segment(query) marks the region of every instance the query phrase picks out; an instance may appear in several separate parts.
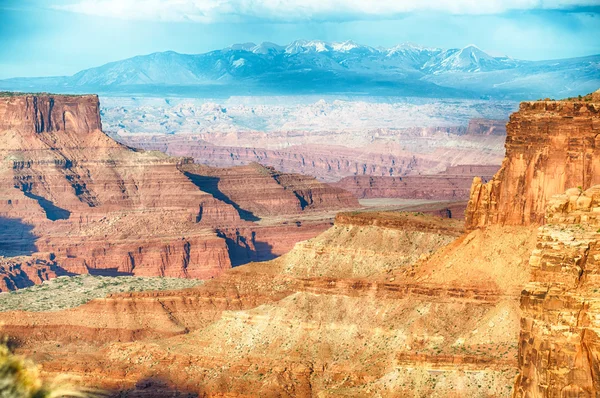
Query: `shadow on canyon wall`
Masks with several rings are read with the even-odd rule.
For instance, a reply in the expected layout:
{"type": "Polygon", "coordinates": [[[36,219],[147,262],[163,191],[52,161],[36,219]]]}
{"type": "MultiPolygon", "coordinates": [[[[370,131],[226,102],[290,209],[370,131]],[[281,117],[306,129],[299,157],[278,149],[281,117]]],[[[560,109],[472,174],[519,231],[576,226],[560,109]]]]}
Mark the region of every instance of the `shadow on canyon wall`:
{"type": "Polygon", "coordinates": [[[97,269],[89,268],[88,271],[90,275],[95,276],[106,276],[110,277],[127,276],[133,276],[133,273],[129,272],[124,272],[118,271],[118,267],[113,267],[115,268],[97,269]]]}
{"type": "Polygon", "coordinates": [[[61,220],[65,220],[69,218],[71,213],[67,210],[57,206],[51,201],[41,196],[33,194],[34,193],[24,191],[24,195],[29,198],[36,200],[45,213],[47,218],[52,221],[61,220]]]}
{"type": "Polygon", "coordinates": [[[241,208],[238,204],[233,201],[218,188],[218,184],[220,180],[218,177],[206,176],[199,175],[187,172],[184,173],[190,180],[195,185],[201,190],[210,194],[217,199],[226,203],[234,207],[239,214],[241,219],[248,221],[259,221],[260,219],[251,212],[241,208]]]}
{"type": "Polygon", "coordinates": [[[38,238],[32,231],[34,227],[31,225],[24,223],[21,219],[13,218],[0,217],[0,255],[8,257],[26,255],[30,255],[37,251],[36,242],[38,238]]]}
{"type": "Polygon", "coordinates": [[[225,239],[228,249],[228,251],[232,267],[240,266],[252,262],[257,262],[268,261],[274,259],[278,256],[272,252],[273,246],[267,242],[257,240],[256,232],[252,231],[250,237],[243,235],[238,231],[234,233],[228,233],[225,231],[217,230],[217,235],[225,239]]]}

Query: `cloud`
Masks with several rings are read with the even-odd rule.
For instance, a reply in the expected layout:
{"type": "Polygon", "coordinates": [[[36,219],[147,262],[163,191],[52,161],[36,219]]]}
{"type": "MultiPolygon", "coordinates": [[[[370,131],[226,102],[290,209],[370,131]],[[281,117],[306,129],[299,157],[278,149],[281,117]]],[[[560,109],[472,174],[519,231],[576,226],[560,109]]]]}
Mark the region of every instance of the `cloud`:
{"type": "Polygon", "coordinates": [[[437,12],[458,15],[483,15],[496,14],[516,10],[563,10],[576,8],[597,6],[599,0],[81,0],[67,4],[55,5],[52,8],[84,14],[124,19],[179,22],[197,22],[202,23],[264,21],[289,22],[312,21],[342,21],[398,18],[403,14],[415,12],[437,12]]]}

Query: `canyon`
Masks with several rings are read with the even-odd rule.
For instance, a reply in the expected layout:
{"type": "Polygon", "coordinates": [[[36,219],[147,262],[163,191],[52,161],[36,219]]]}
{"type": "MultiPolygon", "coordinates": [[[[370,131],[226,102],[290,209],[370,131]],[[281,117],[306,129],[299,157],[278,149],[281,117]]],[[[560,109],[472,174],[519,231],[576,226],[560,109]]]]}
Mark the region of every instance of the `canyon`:
{"type": "MultiPolygon", "coordinates": [[[[152,236],[158,232],[220,243],[227,253],[233,247],[251,260],[266,253],[255,242],[267,233],[287,242],[287,228],[316,228],[277,258],[230,268],[232,260],[216,273],[213,267],[188,267],[211,278],[201,285],[182,290],[115,293],[68,309],[50,312],[27,310],[0,312],[0,323],[18,352],[40,363],[46,377],[69,374],[85,385],[105,389],[115,396],[298,397],[408,396],[423,397],[593,397],[600,391],[597,289],[600,199],[598,146],[600,92],[578,99],[526,102],[509,119],[503,165],[492,178],[493,166],[440,164],[442,176],[371,176],[351,176],[344,184],[357,186],[355,195],[384,195],[408,180],[417,188],[408,194],[466,195],[465,177],[472,180],[465,221],[432,216],[420,212],[371,211],[352,207],[356,200],[349,192],[310,178],[251,162],[240,168],[214,168],[154,152],[133,150],[97,135],[94,148],[107,148],[107,159],[125,158],[137,168],[121,185],[134,210],[138,200],[157,204],[132,213],[102,211],[111,197],[98,186],[110,187],[115,175],[123,175],[123,163],[113,162],[99,185],[92,162],[80,162],[67,168],[44,152],[50,146],[65,154],[76,149],[63,144],[54,126],[56,118],[36,117],[37,112],[21,115],[45,141],[41,147],[37,135],[13,133],[23,130],[8,126],[9,142],[28,137],[18,145],[34,149],[3,154],[10,167],[3,168],[2,218],[14,214],[23,226],[18,234],[0,233],[1,247],[29,251],[23,237],[46,229],[34,242],[35,247],[56,248],[47,258],[35,262],[10,254],[14,265],[28,262],[42,268],[76,261],[85,249],[69,247],[82,232],[57,240],[59,229],[77,214],[77,230],[103,236],[136,238],[140,230],[152,236]],[[171,198],[149,193],[140,194],[158,171],[147,172],[147,180],[134,179],[149,167],[142,157],[158,158],[171,198]],[[49,220],[45,215],[58,213],[37,196],[72,214],[66,219],[49,220]],[[51,171],[40,172],[40,159],[50,159],[51,171]],[[162,211],[168,198],[170,214],[151,222],[162,211]],[[334,224],[317,231],[327,213],[334,224]],[[196,195],[180,192],[184,184],[195,189],[196,195]],[[67,246],[71,257],[60,254],[59,245],[67,246]],[[129,194],[131,180],[139,189],[129,194]],[[439,188],[426,186],[436,178],[439,188]]],[[[82,122],[68,121],[72,98],[51,107],[64,110],[61,128],[82,122]]],[[[488,128],[476,121],[472,127],[480,136],[497,139],[495,125],[488,128]]],[[[168,268],[178,277],[185,266],[168,268]]],[[[131,261],[119,268],[131,271],[131,261]]],[[[76,263],[63,269],[74,273],[76,263]]],[[[157,264],[140,259],[134,264],[157,264]]]]}
{"type": "Polygon", "coordinates": [[[216,171],[204,168],[201,176],[189,158],[171,158],[161,153],[136,150],[115,142],[102,131],[98,96],[5,95],[0,98],[1,169],[0,176],[0,254],[7,256],[36,256],[30,260],[8,261],[2,268],[6,277],[3,289],[41,282],[54,275],[90,273],[113,275],[164,276],[204,279],[214,277],[232,266],[253,260],[271,259],[288,251],[296,241],[312,237],[330,226],[335,210],[360,207],[357,200],[348,193],[305,176],[281,173],[260,167],[216,171]],[[228,187],[240,183],[251,183],[255,190],[248,198],[228,191],[228,187]],[[286,219],[271,217],[244,219],[261,205],[258,215],[294,214],[286,219]],[[223,188],[241,202],[241,207],[219,189],[223,188]],[[279,192],[279,201],[269,195],[279,192]]]}
{"type": "Polygon", "coordinates": [[[467,164],[490,166],[500,165],[502,158],[503,136],[485,134],[458,134],[450,128],[411,128],[400,131],[390,130],[363,131],[353,138],[344,132],[298,133],[272,132],[268,133],[240,132],[235,135],[215,132],[208,134],[132,134],[112,135],[116,140],[126,145],[147,150],[158,150],[173,156],[192,157],[196,162],[215,167],[229,167],[248,164],[254,162],[273,167],[283,172],[311,175],[324,182],[335,182],[345,177],[360,176],[388,176],[397,177],[420,174],[437,174],[451,167],[467,164]]]}
{"type": "Polygon", "coordinates": [[[288,97],[238,97],[204,100],[187,98],[102,97],[101,113],[105,129],[112,138],[129,146],[149,150],[157,150],[175,156],[193,157],[195,162],[215,167],[230,167],[257,162],[284,172],[311,175],[324,182],[335,182],[345,177],[364,176],[387,176],[398,177],[421,174],[437,174],[451,167],[467,164],[499,166],[504,156],[505,121],[518,104],[510,101],[459,100],[392,97],[386,100],[369,97],[294,96],[288,97]]]}

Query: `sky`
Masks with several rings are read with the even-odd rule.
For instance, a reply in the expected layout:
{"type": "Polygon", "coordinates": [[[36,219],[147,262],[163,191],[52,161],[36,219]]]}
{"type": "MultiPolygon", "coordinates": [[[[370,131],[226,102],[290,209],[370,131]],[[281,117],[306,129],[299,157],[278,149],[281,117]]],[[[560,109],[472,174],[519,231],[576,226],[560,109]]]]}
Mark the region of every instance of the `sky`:
{"type": "Polygon", "coordinates": [[[298,39],[337,41],[351,40],[360,44],[388,47],[407,42],[429,47],[458,48],[474,44],[492,55],[505,55],[520,59],[536,60],[564,58],[600,54],[600,0],[0,0],[0,78],[71,75],[81,70],[137,55],[169,50],[185,53],[201,53],[226,47],[236,43],[268,41],[283,45],[298,39]]]}

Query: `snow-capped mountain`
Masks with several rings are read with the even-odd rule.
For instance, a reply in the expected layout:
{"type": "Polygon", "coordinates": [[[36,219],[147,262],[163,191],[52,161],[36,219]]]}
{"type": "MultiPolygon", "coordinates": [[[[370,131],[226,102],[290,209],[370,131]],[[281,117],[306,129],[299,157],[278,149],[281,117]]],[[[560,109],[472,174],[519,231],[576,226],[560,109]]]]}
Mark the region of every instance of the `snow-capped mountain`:
{"type": "Polygon", "coordinates": [[[421,69],[434,74],[438,74],[446,72],[485,72],[511,68],[519,65],[516,61],[511,64],[507,62],[508,58],[497,58],[489,55],[474,45],[469,45],[462,49],[451,49],[442,51],[433,57],[423,65],[421,69]]]}
{"type": "Polygon", "coordinates": [[[492,56],[472,44],[461,49],[429,48],[407,43],[388,48],[374,48],[349,41],[341,42],[328,42],[317,40],[298,40],[285,46],[269,43],[244,43],[202,54],[181,54],[170,51],[135,57],[85,70],[68,77],[29,79],[12,79],[0,81],[0,89],[28,91],[39,90],[66,92],[138,93],[201,95],[206,92],[228,95],[330,93],[344,93],[376,95],[466,97],[515,97],[519,99],[570,96],[595,91],[600,85],[600,55],[571,59],[548,61],[524,61],[492,56]]]}

